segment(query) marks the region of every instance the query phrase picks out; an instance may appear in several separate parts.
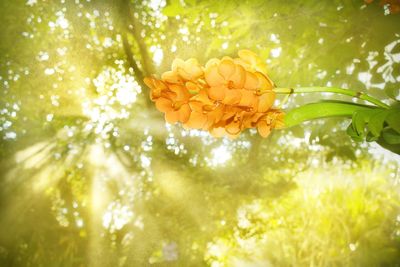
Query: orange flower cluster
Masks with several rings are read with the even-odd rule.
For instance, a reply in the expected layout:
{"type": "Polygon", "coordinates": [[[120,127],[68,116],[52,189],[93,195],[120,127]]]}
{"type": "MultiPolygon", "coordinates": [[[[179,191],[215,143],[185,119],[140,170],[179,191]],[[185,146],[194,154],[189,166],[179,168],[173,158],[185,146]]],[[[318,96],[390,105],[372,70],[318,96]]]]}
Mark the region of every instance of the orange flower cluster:
{"type": "Polygon", "coordinates": [[[238,52],[239,58],[224,57],[220,59],[215,58],[208,61],[205,67],[200,66],[196,59],[190,59],[186,61],[179,59],[175,59],[172,64],[172,70],[162,74],[161,80],[151,76],[144,79],[145,84],[151,89],[150,99],[155,102],[156,108],[165,114],[166,121],[170,123],[180,122],[187,128],[191,128],[207,130],[214,136],[219,137],[226,135],[232,138],[237,137],[244,129],[256,127],[261,136],[267,137],[273,128],[282,128],[284,114],[281,110],[271,108],[275,99],[275,94],[272,90],[274,85],[267,75],[265,64],[258,58],[256,54],[248,50],[242,50],[238,52]]]}

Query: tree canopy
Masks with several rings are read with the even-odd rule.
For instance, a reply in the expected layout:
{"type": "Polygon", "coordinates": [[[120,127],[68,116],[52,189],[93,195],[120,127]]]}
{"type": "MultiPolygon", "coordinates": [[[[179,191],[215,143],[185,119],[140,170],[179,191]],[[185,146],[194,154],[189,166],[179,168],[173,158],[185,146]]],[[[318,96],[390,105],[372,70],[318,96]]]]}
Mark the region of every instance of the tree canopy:
{"type": "MultiPolygon", "coordinates": [[[[277,1],[218,1],[182,0],[159,1],[107,0],[17,0],[0,2],[0,85],[0,265],[9,266],[343,266],[400,266],[399,156],[374,143],[354,142],[346,132],[352,120],[332,118],[311,121],[289,128],[274,131],[264,140],[252,128],[235,139],[215,138],[205,131],[185,129],[178,124],[168,124],[149,99],[150,90],[144,83],[144,77],[168,71],[174,58],[197,58],[203,65],[212,57],[234,56],[242,49],[254,51],[266,63],[269,76],[278,87],[334,86],[367,93],[394,107],[400,99],[400,19],[393,2],[382,5],[360,1],[277,1]]],[[[279,96],[274,104],[287,111],[319,99],[332,100],[331,93],[279,96]]],[[[343,95],[335,98],[361,104],[362,100],[343,95]]],[[[371,115],[359,113],[358,117],[371,119],[371,115]]],[[[399,117],[392,117],[393,125],[398,125],[399,117]]]]}

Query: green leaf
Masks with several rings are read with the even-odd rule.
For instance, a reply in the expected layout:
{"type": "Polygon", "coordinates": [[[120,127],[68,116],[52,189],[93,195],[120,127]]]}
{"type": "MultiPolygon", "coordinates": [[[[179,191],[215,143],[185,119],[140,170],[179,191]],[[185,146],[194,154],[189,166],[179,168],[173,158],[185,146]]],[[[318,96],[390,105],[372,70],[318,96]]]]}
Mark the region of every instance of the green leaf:
{"type": "Polygon", "coordinates": [[[291,127],[295,125],[299,124],[305,121],[322,118],[329,117],[335,117],[339,116],[344,117],[351,117],[355,111],[364,110],[371,110],[371,107],[352,103],[336,101],[327,101],[325,102],[313,103],[301,106],[297,108],[291,110],[286,114],[285,119],[285,123],[286,127],[291,127]]]}
{"type": "Polygon", "coordinates": [[[380,136],[387,114],[388,116],[388,111],[386,110],[377,110],[370,118],[368,125],[368,127],[370,131],[373,135],[377,137],[380,136]]]}
{"type": "Polygon", "coordinates": [[[371,111],[374,111],[372,110],[358,110],[354,112],[352,116],[352,124],[355,130],[359,136],[364,136],[365,128],[366,122],[367,124],[371,115],[371,111]]]}
{"type": "Polygon", "coordinates": [[[388,150],[400,155],[400,144],[395,145],[387,143],[383,137],[381,136],[377,142],[379,145],[388,150]]]}
{"type": "Polygon", "coordinates": [[[394,129],[386,128],[382,133],[383,138],[388,144],[393,145],[400,144],[400,134],[393,130],[394,129]]]}
{"type": "Polygon", "coordinates": [[[354,141],[360,142],[364,140],[364,138],[359,135],[355,130],[352,124],[350,124],[347,129],[346,132],[354,141]]]}
{"type": "Polygon", "coordinates": [[[371,142],[376,141],[379,139],[379,136],[376,136],[374,135],[370,132],[368,132],[366,137],[365,137],[367,142],[371,142]]]}
{"type": "Polygon", "coordinates": [[[393,109],[390,113],[386,118],[386,122],[387,122],[389,126],[399,133],[400,133],[400,109],[393,109]]]}

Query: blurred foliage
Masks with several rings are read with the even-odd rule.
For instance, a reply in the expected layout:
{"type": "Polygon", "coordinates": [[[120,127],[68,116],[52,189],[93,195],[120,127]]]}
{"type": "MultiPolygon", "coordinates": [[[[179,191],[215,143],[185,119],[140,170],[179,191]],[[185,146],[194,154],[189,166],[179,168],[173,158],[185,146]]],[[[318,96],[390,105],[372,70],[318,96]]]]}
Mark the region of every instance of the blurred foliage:
{"type": "MultiPolygon", "coordinates": [[[[235,54],[238,49],[246,48],[255,51],[268,63],[270,75],[279,86],[337,86],[365,92],[392,104],[399,100],[400,60],[400,16],[387,14],[377,3],[367,5],[362,1],[276,1],[137,1],[77,0],[73,1],[17,0],[0,2],[0,83],[2,87],[0,103],[0,266],[321,266],[399,266],[399,157],[371,144],[353,142],[345,132],[351,121],[334,118],[313,121],[288,129],[274,132],[268,139],[260,139],[254,131],[249,131],[236,140],[216,139],[201,131],[188,131],[174,125],[168,125],[151,104],[142,81],[143,76],[166,71],[175,57],[196,57],[203,63],[209,58],[235,54]]],[[[292,95],[282,108],[289,109],[323,98],[330,99],[330,94],[292,95]]],[[[351,126],[361,138],[376,133],[372,117],[358,115],[361,124],[351,126]]],[[[383,131],[397,131],[397,115],[393,119],[377,117],[383,131]]],[[[351,100],[345,96],[339,100],[351,100]]]]}
{"type": "Polygon", "coordinates": [[[256,200],[239,208],[236,215],[236,219],[225,229],[221,230],[222,236],[215,237],[213,241],[207,244],[206,260],[212,265],[233,266],[398,266],[399,252],[399,238],[382,239],[381,236],[394,236],[399,229],[400,222],[387,219],[397,214],[399,202],[398,194],[388,189],[385,177],[380,177],[381,173],[372,169],[367,165],[363,165],[365,171],[375,178],[366,179],[365,174],[331,166],[335,171],[341,173],[341,179],[339,180],[322,171],[316,175],[306,172],[298,178],[303,187],[286,195],[277,201],[256,200]]]}

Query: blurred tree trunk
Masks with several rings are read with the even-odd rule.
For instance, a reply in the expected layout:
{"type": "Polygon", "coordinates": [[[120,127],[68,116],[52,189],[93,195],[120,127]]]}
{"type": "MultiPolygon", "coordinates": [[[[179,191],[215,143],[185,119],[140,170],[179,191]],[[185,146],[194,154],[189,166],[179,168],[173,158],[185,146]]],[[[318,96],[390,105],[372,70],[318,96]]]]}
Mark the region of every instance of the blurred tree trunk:
{"type": "MultiPolygon", "coordinates": [[[[141,26],[139,21],[136,20],[132,14],[132,8],[134,8],[130,1],[131,0],[120,0],[118,9],[115,16],[122,39],[122,43],[129,67],[133,69],[135,77],[137,81],[142,88],[147,88],[143,81],[144,78],[154,73],[154,66],[143,38],[140,37],[141,26]],[[140,57],[141,61],[138,63],[135,58],[134,54],[131,49],[133,46],[137,46],[140,52],[140,57]],[[131,38],[134,42],[134,44],[129,43],[131,38]]],[[[148,108],[151,104],[150,98],[146,98],[146,104],[148,108]]]]}

